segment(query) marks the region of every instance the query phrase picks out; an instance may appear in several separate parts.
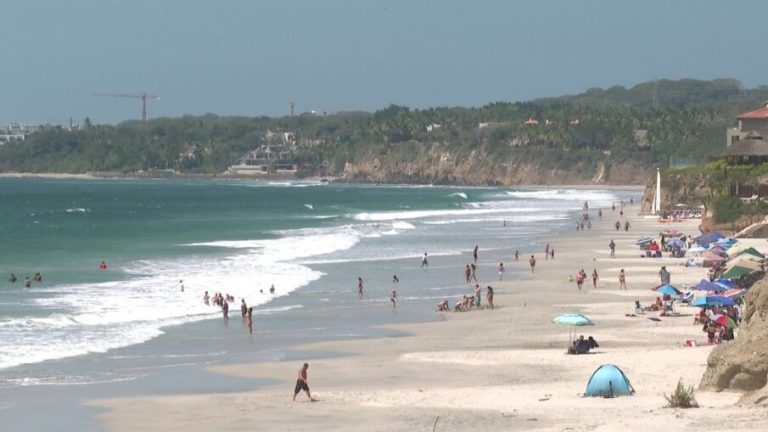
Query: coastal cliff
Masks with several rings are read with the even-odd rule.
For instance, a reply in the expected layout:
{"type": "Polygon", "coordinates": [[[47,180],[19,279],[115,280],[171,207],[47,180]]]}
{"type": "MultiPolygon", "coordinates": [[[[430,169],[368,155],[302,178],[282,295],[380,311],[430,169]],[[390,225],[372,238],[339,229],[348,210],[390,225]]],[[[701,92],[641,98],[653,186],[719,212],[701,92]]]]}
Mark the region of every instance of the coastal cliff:
{"type": "Polygon", "coordinates": [[[437,144],[419,153],[417,157],[406,159],[386,155],[379,157],[371,155],[358,158],[354,161],[345,162],[342,181],[351,182],[412,183],[486,186],[484,185],[522,185],[594,184],[615,185],[641,185],[648,176],[647,170],[641,166],[625,162],[578,160],[563,165],[512,157],[504,159],[495,158],[480,150],[474,150],[465,155],[443,150],[437,144]]]}
{"type": "Polygon", "coordinates": [[[708,366],[699,386],[703,389],[719,391],[728,390],[747,392],[740,402],[768,405],[768,350],[768,280],[764,279],[752,287],[747,294],[742,324],[739,326],[738,337],[734,340],[716,347],[711,353],[708,359],[708,366]]]}

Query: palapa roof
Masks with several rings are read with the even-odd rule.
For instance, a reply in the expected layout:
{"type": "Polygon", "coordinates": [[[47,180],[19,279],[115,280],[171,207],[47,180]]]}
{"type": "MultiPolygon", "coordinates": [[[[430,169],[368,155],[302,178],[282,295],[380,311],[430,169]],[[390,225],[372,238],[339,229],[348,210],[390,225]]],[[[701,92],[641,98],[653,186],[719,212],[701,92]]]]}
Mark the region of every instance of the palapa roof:
{"type": "Polygon", "coordinates": [[[710,156],[716,158],[720,158],[744,156],[753,156],[768,157],[768,142],[760,138],[746,138],[727,147],[721,151],[712,153],[710,156]]]}

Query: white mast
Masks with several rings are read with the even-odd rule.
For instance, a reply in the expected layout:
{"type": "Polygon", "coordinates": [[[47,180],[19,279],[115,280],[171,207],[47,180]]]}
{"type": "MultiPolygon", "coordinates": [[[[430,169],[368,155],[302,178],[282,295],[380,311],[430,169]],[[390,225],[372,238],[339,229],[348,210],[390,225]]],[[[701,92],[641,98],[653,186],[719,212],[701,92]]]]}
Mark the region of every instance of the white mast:
{"type": "Polygon", "coordinates": [[[660,170],[658,167],[657,169],[656,190],[652,206],[652,213],[655,215],[660,213],[661,205],[661,199],[660,176],[660,170]]]}

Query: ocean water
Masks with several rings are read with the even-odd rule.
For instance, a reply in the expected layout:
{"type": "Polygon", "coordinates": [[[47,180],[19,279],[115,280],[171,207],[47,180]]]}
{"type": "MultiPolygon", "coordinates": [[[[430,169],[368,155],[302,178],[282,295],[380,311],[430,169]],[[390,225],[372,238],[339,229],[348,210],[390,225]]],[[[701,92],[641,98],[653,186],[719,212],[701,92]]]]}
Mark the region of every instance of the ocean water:
{"type": "MultiPolygon", "coordinates": [[[[475,244],[480,246],[479,282],[493,283],[499,261],[506,262],[506,278],[515,278],[519,270],[509,263],[514,249],[526,254],[543,250],[533,238],[572,229],[574,218],[586,199],[594,209],[639,196],[639,192],[596,189],[465,188],[323,184],[308,182],[0,179],[0,322],[0,390],[36,386],[61,386],[112,383],[111,394],[148,391],[153,386],[141,380],[156,371],[152,383],[195,367],[238,361],[301,359],[291,346],[321,340],[396,334],[375,328],[378,324],[437,319],[433,306],[443,298],[453,299],[468,291],[462,273],[475,244]],[[228,293],[237,298],[230,308],[230,322],[224,323],[219,309],[201,302],[204,291],[228,293]],[[248,335],[239,317],[240,298],[254,308],[254,335],[248,335]],[[44,279],[25,290],[23,280],[39,271],[44,279]],[[388,303],[391,290],[397,288],[400,300],[395,312],[388,303]],[[365,280],[365,297],[360,300],[356,293],[357,276],[365,280]],[[431,263],[427,269],[419,266],[425,251],[431,263]],[[15,284],[6,280],[12,272],[20,279],[15,284]],[[400,276],[400,284],[392,283],[392,274],[400,276]],[[108,264],[105,272],[98,267],[103,260],[108,264]]],[[[163,385],[164,391],[210,391],[217,388],[215,381],[163,385]]]]}

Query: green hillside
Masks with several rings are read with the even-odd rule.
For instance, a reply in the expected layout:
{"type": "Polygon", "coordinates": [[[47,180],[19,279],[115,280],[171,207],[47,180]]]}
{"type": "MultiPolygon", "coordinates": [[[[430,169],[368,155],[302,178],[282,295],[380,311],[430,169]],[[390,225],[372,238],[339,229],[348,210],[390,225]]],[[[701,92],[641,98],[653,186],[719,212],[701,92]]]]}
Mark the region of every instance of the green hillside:
{"type": "Polygon", "coordinates": [[[735,114],[752,109],[768,98],[768,86],[745,90],[739,82],[731,79],[704,81],[686,79],[678,81],[661,80],[639,84],[631,88],[590,89],[583,94],[523,102],[498,102],[475,108],[441,107],[419,110],[393,105],[373,113],[353,112],[321,116],[304,114],[293,117],[270,118],[222,117],[212,115],[154,119],[144,123],[133,121],[115,125],[90,125],[78,131],[51,128],[32,134],[23,142],[13,142],[0,146],[0,171],[81,173],[91,171],[135,172],[141,170],[172,168],[182,173],[213,173],[223,171],[245,152],[269,142],[267,132],[292,132],[295,139],[291,145],[279,147],[285,159],[302,166],[301,174],[340,174],[348,161],[375,160],[389,167],[433,155],[437,151],[455,156],[456,160],[473,155],[472,169],[487,170],[510,164],[532,164],[546,170],[567,170],[574,166],[595,167],[601,164],[634,164],[641,167],[667,166],[670,160],[704,161],[707,153],[724,147],[724,128],[735,125],[735,114]],[[187,149],[194,157],[179,158],[187,149]],[[525,125],[527,120],[535,120],[538,125],[525,125]]]}

